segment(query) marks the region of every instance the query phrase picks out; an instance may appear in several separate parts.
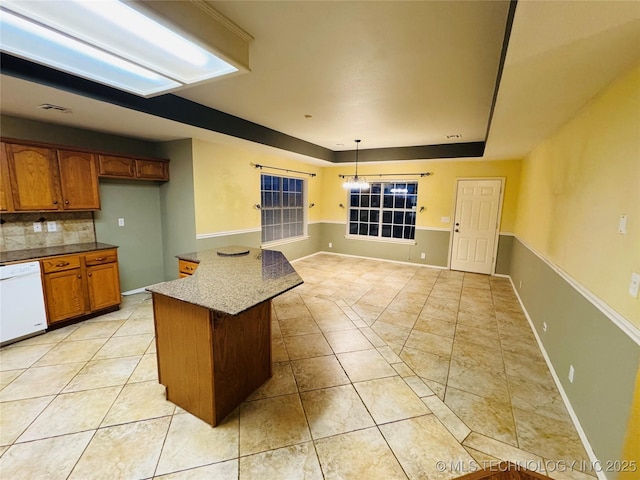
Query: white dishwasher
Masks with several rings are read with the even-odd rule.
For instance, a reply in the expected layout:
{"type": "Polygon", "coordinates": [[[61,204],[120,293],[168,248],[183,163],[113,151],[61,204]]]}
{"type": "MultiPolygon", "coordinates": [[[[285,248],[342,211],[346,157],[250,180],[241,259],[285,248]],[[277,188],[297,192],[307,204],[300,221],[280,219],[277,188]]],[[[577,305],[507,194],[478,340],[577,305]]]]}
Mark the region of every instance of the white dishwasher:
{"type": "Polygon", "coordinates": [[[40,265],[38,261],[0,266],[0,346],[41,332],[47,328],[43,291],[40,273],[40,265]]]}

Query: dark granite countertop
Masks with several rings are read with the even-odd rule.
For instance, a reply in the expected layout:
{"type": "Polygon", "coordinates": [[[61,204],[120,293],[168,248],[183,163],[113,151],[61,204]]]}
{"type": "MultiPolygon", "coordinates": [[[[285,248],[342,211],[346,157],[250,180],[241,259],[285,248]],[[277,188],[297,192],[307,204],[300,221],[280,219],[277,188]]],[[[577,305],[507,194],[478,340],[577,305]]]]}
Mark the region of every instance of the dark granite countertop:
{"type": "Polygon", "coordinates": [[[248,255],[220,256],[217,249],[178,255],[177,258],[200,263],[193,276],[149,286],[147,290],[216,311],[232,315],[236,315],[254,306],[289,290],[304,282],[281,252],[244,247],[232,247],[249,251],[248,255]]]}
{"type": "Polygon", "coordinates": [[[82,253],[99,250],[117,248],[117,246],[98,242],[92,242],[88,243],[84,243],[47,247],[0,252],[0,265],[13,262],[36,260],[41,258],[61,255],[82,253]]]}

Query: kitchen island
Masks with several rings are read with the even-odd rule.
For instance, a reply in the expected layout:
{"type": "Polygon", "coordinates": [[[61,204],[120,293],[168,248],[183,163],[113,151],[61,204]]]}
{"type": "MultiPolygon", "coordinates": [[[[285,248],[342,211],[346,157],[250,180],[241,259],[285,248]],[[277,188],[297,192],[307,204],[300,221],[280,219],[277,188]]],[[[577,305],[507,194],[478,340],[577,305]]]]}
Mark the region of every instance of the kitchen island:
{"type": "Polygon", "coordinates": [[[167,399],[213,426],[217,425],[256,389],[272,376],[271,341],[271,298],[304,283],[281,252],[234,246],[194,253],[178,255],[179,259],[199,264],[196,271],[189,277],[154,285],[146,289],[152,293],[155,325],[159,380],[167,389],[167,399]]]}

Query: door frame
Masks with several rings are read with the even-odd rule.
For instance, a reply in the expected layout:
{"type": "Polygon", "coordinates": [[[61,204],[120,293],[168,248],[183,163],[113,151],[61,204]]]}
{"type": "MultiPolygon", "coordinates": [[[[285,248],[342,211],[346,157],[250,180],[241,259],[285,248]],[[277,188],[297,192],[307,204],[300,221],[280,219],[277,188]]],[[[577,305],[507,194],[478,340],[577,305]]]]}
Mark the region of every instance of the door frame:
{"type": "Polygon", "coordinates": [[[472,181],[495,180],[500,181],[500,193],[495,233],[494,250],[490,276],[494,276],[497,262],[497,254],[500,232],[500,227],[502,218],[502,214],[506,177],[457,177],[454,184],[453,201],[453,215],[451,219],[449,246],[447,262],[447,269],[451,271],[451,261],[453,246],[453,237],[455,225],[458,189],[460,181],[472,181]]]}

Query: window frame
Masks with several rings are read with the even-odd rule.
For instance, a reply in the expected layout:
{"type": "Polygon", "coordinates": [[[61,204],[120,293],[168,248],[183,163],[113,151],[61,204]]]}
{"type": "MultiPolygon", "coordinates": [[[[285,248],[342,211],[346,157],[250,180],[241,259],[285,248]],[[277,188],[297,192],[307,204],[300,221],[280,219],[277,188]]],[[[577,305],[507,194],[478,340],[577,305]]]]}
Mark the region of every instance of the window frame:
{"type": "MultiPolygon", "coordinates": [[[[362,208],[371,211],[371,206],[351,206],[351,199],[352,191],[358,191],[359,189],[347,189],[346,228],[345,238],[354,240],[358,240],[411,245],[417,244],[415,237],[416,237],[417,223],[419,185],[419,181],[412,179],[383,179],[385,178],[370,183],[369,193],[374,185],[380,184],[380,205],[376,207],[379,213],[378,220],[378,235],[374,235],[355,233],[350,233],[352,208],[359,212],[362,208]],[[412,226],[413,232],[413,238],[383,237],[383,210],[394,212],[413,213],[414,222],[412,226]],[[415,203],[411,208],[412,209],[391,207],[384,208],[384,196],[385,186],[390,184],[410,184],[415,185],[415,195],[415,203]]],[[[393,230],[394,223],[393,220],[390,225],[393,230]]],[[[368,221],[365,223],[372,223],[368,221]]]]}
{"type": "MultiPolygon", "coordinates": [[[[267,247],[304,240],[309,238],[308,233],[308,179],[301,177],[281,175],[261,172],[259,177],[260,205],[260,223],[261,247],[267,247]],[[302,213],[302,233],[265,241],[265,226],[284,226],[284,210],[287,209],[282,202],[284,194],[290,192],[289,190],[284,190],[282,180],[289,180],[300,181],[302,186],[301,205],[299,206],[295,205],[288,210],[300,210],[302,213]],[[280,179],[279,188],[280,205],[279,208],[265,205],[265,200],[264,193],[275,193],[273,189],[267,190],[263,190],[263,176],[280,179]],[[266,225],[264,223],[265,215],[267,211],[276,211],[280,212],[280,222],[266,225]]],[[[297,219],[295,222],[286,222],[287,225],[295,225],[299,223],[297,219]]]]}

